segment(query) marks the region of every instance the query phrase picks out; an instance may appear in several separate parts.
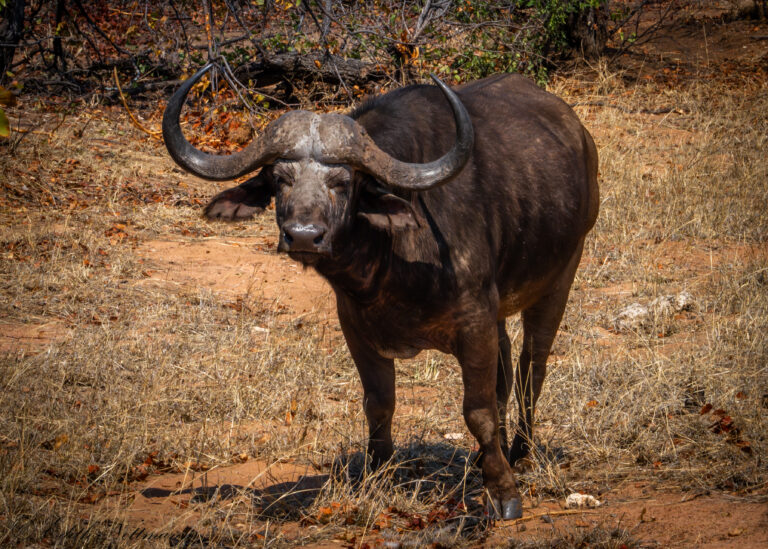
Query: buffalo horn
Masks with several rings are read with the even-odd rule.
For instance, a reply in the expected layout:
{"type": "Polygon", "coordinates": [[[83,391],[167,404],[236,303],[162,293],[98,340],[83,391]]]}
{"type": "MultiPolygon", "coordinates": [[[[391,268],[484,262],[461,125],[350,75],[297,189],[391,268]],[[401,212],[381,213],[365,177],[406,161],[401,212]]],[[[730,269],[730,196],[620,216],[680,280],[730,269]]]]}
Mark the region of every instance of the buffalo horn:
{"type": "Polygon", "coordinates": [[[391,187],[419,191],[431,189],[447,183],[461,171],[471,156],[474,140],[473,126],[469,115],[457,95],[432,73],[431,76],[448,100],[454,113],[456,130],[456,140],[451,150],[437,160],[426,163],[410,163],[399,161],[377,147],[370,137],[365,135],[359,152],[363,155],[355,163],[381,181],[391,187]]]}
{"type": "Polygon", "coordinates": [[[275,143],[269,139],[257,138],[241,151],[230,155],[220,155],[208,154],[193,147],[184,136],[179,121],[181,111],[188,93],[196,82],[213,66],[209,63],[184,82],[169,100],[164,113],[162,127],[165,144],[170,155],[184,169],[202,178],[212,180],[229,180],[254,171],[259,167],[276,159],[280,153],[275,143]]]}

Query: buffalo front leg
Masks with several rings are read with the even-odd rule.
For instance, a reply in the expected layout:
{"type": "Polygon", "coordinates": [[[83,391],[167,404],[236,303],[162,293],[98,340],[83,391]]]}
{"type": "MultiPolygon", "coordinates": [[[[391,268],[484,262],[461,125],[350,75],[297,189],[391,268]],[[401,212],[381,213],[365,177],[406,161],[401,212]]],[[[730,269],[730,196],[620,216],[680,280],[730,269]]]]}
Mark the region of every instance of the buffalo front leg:
{"type": "Polygon", "coordinates": [[[508,519],[519,518],[522,514],[522,506],[512,470],[500,445],[499,418],[496,393],[497,361],[499,351],[497,325],[489,322],[485,330],[478,330],[478,323],[474,323],[471,332],[462,336],[457,356],[461,366],[464,387],[463,412],[467,426],[479,443],[484,487],[487,493],[489,513],[493,516],[508,519]]]}
{"type": "Polygon", "coordinates": [[[390,459],[393,453],[393,445],[391,433],[392,419],[395,407],[395,375],[394,360],[382,357],[363,340],[340,315],[341,325],[351,354],[359,374],[363,389],[363,405],[369,429],[368,452],[373,467],[377,468],[390,459]]]}
{"type": "Polygon", "coordinates": [[[583,242],[581,243],[558,280],[553,292],[543,297],[522,312],[523,339],[518,368],[514,378],[515,391],[518,403],[518,424],[515,436],[510,449],[509,458],[511,464],[527,456],[533,447],[533,427],[535,407],[540,394],[547,371],[547,361],[567,303],[570,289],[582,252],[583,242]]]}
{"type": "Polygon", "coordinates": [[[364,398],[363,403],[369,429],[368,452],[373,467],[377,468],[390,459],[393,453],[393,444],[391,432],[392,420],[395,407],[395,378],[394,361],[390,359],[382,359],[376,362],[371,361],[361,362],[355,359],[356,364],[361,380],[364,392],[364,398]]]}

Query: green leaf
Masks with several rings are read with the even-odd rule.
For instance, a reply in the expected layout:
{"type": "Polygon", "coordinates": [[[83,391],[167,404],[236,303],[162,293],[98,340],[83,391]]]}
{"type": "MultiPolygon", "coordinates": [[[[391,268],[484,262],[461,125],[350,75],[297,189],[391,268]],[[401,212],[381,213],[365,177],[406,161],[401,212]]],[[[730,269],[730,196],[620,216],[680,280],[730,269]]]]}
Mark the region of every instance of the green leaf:
{"type": "Polygon", "coordinates": [[[10,133],[10,125],[8,120],[3,109],[0,107],[0,137],[9,137],[10,133]]]}

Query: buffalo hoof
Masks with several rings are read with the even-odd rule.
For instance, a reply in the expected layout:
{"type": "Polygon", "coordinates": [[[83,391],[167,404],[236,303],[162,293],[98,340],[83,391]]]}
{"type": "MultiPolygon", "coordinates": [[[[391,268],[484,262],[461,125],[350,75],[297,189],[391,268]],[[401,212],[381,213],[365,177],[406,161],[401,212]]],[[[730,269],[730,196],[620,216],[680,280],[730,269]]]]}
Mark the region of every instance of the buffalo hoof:
{"type": "Polygon", "coordinates": [[[522,517],[522,505],[520,499],[514,498],[503,501],[497,498],[488,497],[488,513],[489,517],[495,520],[512,520],[522,517]]]}

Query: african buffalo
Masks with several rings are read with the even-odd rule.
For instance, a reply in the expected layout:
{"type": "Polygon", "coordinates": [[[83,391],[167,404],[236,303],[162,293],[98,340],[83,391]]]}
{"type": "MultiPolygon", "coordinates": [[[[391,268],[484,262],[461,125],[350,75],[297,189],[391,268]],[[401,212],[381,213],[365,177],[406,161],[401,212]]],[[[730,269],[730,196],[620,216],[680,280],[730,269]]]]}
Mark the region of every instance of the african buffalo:
{"type": "Polygon", "coordinates": [[[182,134],[178,117],[189,90],[209,67],[205,67],[181,86],[168,103],[162,124],[167,150],[179,165],[203,179],[228,180],[262,169],[248,182],[218,194],[204,210],[209,218],[240,219],[265,206],[275,197],[280,251],[318,271],[334,288],[341,327],[362,382],[369,433],[368,451],[375,466],[389,459],[393,452],[391,425],[395,403],[395,359],[412,357],[425,348],[455,354],[461,366],[464,387],[463,412],[467,426],[479,442],[483,479],[490,511],[507,519],[521,516],[522,508],[511,465],[531,450],[534,409],[546,372],[546,364],[588,232],[598,216],[597,151],[591,136],[566,104],[519,75],[497,75],[450,89],[433,76],[437,86],[419,85],[405,87],[368,101],[347,115],[291,111],[272,123],[242,151],[228,156],[207,154],[192,147],[182,134]],[[505,318],[521,311],[524,332],[517,373],[513,375],[510,341],[505,329],[505,318]],[[518,424],[509,452],[506,423],[507,401],[514,385],[519,407],[518,424]]]}

